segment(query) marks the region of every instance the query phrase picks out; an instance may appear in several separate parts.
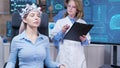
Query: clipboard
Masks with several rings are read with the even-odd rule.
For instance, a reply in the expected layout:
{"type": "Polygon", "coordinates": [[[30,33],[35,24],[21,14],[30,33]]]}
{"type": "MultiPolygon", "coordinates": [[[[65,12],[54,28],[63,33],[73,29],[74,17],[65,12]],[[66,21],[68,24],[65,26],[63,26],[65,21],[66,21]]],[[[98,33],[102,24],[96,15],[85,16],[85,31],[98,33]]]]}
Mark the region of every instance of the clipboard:
{"type": "Polygon", "coordinates": [[[64,39],[66,39],[76,41],[80,41],[79,36],[86,35],[87,35],[87,34],[91,29],[94,25],[92,24],[86,24],[75,22],[67,33],[65,34],[64,39]]]}

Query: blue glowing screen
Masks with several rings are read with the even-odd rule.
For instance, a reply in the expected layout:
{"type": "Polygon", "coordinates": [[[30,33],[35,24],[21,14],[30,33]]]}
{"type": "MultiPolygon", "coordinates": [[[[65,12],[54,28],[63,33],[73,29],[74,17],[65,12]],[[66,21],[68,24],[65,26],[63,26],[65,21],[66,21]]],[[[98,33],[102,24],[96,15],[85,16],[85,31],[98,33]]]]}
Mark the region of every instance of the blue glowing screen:
{"type": "Polygon", "coordinates": [[[94,24],[94,26],[90,32],[92,43],[98,43],[113,44],[120,44],[120,20],[119,22],[120,18],[120,0],[83,0],[84,12],[84,18],[87,23],[94,24]]]}
{"type": "Polygon", "coordinates": [[[58,13],[59,11],[64,9],[64,0],[46,0],[46,12],[49,13],[50,13],[49,8],[51,5],[53,8],[52,14],[53,13],[58,13]]]}
{"type": "Polygon", "coordinates": [[[37,0],[10,0],[10,12],[11,14],[17,10],[19,11],[20,9],[25,7],[26,4],[30,4],[34,3],[37,4],[37,0]]]}

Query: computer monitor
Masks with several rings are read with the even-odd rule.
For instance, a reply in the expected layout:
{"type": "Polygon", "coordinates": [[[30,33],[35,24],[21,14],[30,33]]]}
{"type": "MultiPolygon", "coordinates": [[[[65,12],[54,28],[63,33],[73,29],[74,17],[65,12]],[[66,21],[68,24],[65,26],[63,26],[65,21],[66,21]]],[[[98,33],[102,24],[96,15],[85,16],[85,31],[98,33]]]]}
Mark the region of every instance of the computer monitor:
{"type": "Polygon", "coordinates": [[[92,24],[94,24],[94,26],[92,30],[90,31],[91,37],[92,44],[93,43],[108,44],[112,44],[116,45],[120,44],[120,37],[119,39],[120,33],[120,21],[119,23],[120,17],[120,0],[83,0],[84,14],[84,19],[87,23],[92,24]]]}
{"type": "Polygon", "coordinates": [[[59,12],[59,11],[64,9],[64,0],[46,0],[46,13],[50,13],[49,8],[51,5],[53,8],[53,9],[52,13],[56,13],[55,14],[59,12]]]}
{"type": "Polygon", "coordinates": [[[26,4],[32,4],[33,3],[37,4],[37,0],[10,0],[10,13],[12,14],[14,11],[19,10],[22,8],[24,8],[26,4]]]}

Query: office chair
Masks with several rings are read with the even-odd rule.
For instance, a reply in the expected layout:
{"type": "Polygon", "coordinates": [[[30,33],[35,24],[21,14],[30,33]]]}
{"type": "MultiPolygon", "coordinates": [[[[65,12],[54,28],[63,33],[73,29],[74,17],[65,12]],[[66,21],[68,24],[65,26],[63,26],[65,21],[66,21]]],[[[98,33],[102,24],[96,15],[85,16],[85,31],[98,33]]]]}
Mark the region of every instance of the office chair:
{"type": "Polygon", "coordinates": [[[38,30],[40,33],[45,35],[48,36],[48,25],[49,19],[48,18],[48,14],[44,13],[42,13],[41,19],[41,23],[39,28],[38,26],[38,30]]]}
{"type": "Polygon", "coordinates": [[[17,35],[18,35],[20,26],[22,21],[22,20],[18,12],[17,11],[13,13],[12,16],[12,37],[10,38],[12,38],[17,35]]]}
{"type": "MultiPolygon", "coordinates": [[[[12,37],[11,37],[11,40],[15,36],[19,34],[19,29],[22,21],[21,17],[18,12],[15,12],[12,14],[12,37]]],[[[41,23],[40,26],[38,27],[38,31],[42,34],[43,34],[45,35],[48,36],[48,23],[49,21],[48,21],[48,15],[46,13],[42,13],[42,16],[41,16],[41,23]]],[[[17,57],[17,61],[16,62],[15,68],[19,68],[19,65],[18,64],[19,64],[18,57],[17,57]]],[[[4,68],[6,66],[6,63],[5,63],[4,68]]],[[[43,67],[46,68],[46,67],[43,67]]],[[[44,65],[45,66],[45,65],[44,65]]]]}

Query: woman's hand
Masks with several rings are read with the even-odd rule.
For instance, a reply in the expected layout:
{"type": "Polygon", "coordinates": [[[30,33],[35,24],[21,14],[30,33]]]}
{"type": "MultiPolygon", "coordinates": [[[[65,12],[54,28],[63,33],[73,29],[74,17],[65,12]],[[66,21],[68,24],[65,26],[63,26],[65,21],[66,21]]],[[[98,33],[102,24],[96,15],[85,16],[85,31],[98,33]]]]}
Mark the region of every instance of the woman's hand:
{"type": "Polygon", "coordinates": [[[62,64],[62,66],[61,64],[59,68],[65,68],[65,65],[62,64]]]}
{"type": "Polygon", "coordinates": [[[70,25],[66,24],[67,25],[63,26],[62,31],[64,33],[69,29],[70,25]]]}
{"type": "Polygon", "coordinates": [[[84,42],[86,39],[86,35],[83,35],[79,37],[81,42],[84,42]]]}

